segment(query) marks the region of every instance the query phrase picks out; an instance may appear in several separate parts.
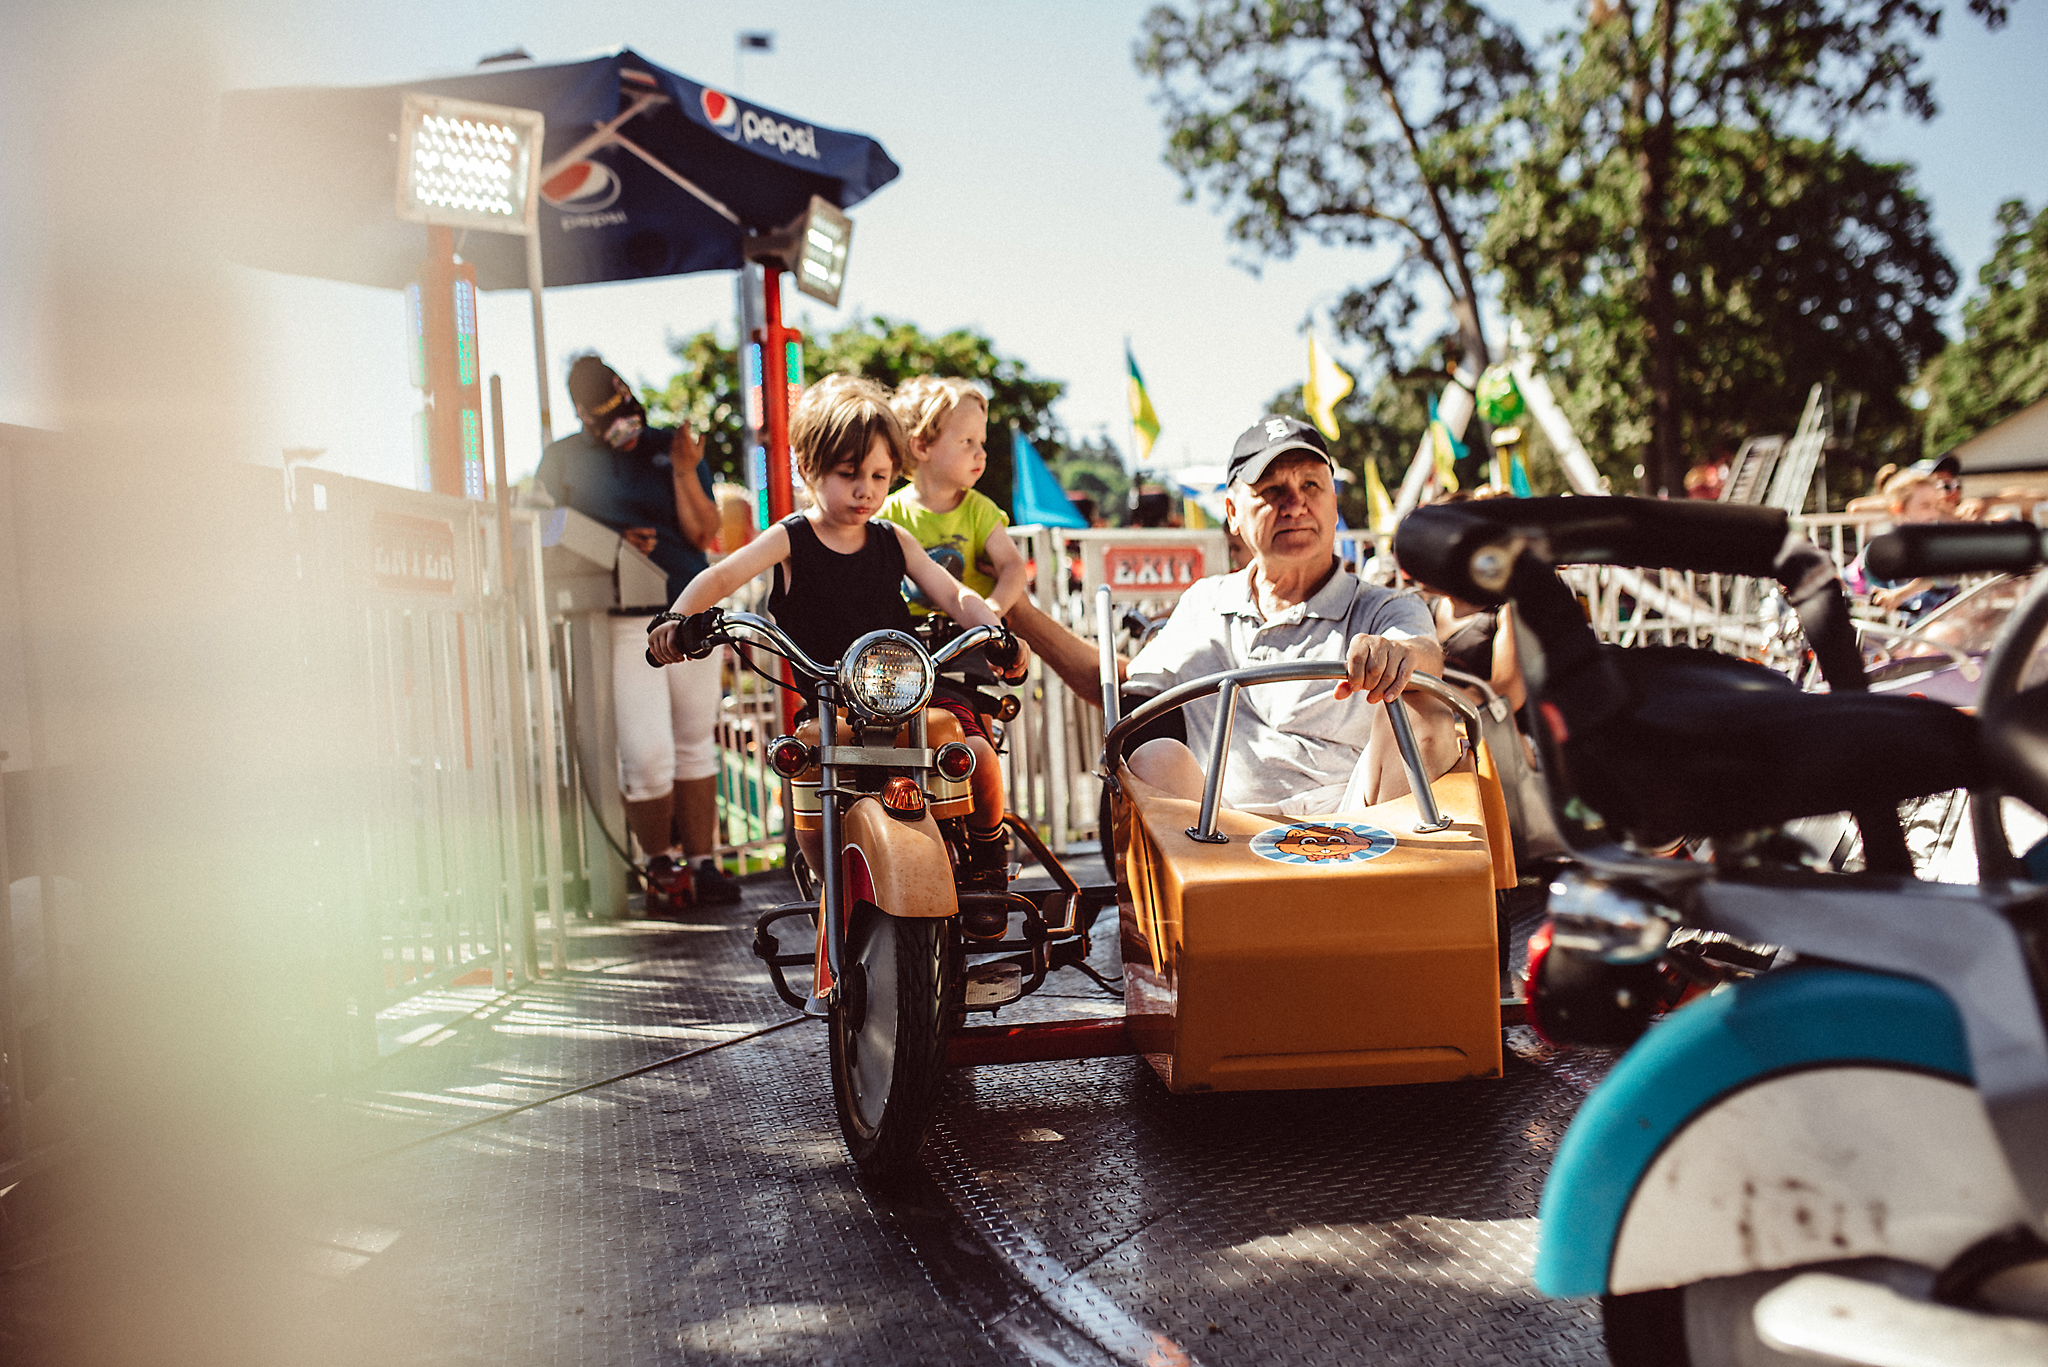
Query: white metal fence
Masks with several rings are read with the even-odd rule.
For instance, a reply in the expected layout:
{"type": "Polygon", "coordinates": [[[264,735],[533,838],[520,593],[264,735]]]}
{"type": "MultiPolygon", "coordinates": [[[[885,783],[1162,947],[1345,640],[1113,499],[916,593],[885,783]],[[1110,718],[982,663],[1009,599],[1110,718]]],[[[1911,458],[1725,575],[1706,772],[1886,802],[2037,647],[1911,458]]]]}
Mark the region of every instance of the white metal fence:
{"type": "Polygon", "coordinates": [[[502,547],[492,506],[300,469],[293,485],[309,683],[329,699],[337,760],[323,793],[326,918],[338,936],[350,1054],[375,1056],[375,1013],[425,991],[457,985],[505,987],[538,971],[543,931],[556,969],[565,963],[558,700],[547,629],[535,610],[539,569],[529,515],[518,520],[512,548],[502,547]],[[547,915],[535,917],[536,891],[547,915]]]}

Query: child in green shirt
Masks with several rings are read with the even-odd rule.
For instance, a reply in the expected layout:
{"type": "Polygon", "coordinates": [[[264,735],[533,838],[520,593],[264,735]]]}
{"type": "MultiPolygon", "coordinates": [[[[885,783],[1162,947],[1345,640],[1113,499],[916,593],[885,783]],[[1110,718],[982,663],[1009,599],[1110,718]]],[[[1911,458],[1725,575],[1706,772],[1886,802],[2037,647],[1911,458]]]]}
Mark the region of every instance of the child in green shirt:
{"type": "MultiPolygon", "coordinates": [[[[1007,613],[1025,589],[1029,569],[1007,532],[1008,519],[999,506],[973,488],[986,467],[987,403],[980,391],[966,380],[925,376],[913,379],[899,389],[891,404],[908,437],[910,483],[889,498],[878,515],[907,530],[932,558],[1001,613],[1007,613]]],[[[977,761],[971,784],[976,806],[968,825],[969,870],[994,888],[1004,886],[1009,844],[1002,826],[1004,795],[1000,766],[982,721],[965,701],[941,690],[932,701],[958,716],[977,761]]],[[[933,610],[913,600],[913,611],[923,616],[933,610]]]]}

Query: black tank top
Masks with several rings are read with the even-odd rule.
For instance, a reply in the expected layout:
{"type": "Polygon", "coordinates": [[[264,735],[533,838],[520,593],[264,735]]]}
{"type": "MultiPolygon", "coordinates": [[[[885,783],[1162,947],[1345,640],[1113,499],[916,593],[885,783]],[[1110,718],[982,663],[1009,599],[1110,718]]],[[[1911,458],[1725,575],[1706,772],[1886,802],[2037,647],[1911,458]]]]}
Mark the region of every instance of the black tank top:
{"type": "Polygon", "coordinates": [[[1446,666],[1485,679],[1491,679],[1494,642],[1498,629],[1498,612],[1482,611],[1474,615],[1456,628],[1441,644],[1446,666]]]}
{"type": "Polygon", "coordinates": [[[853,641],[869,632],[891,628],[909,632],[914,623],[901,589],[906,563],[895,524],[876,517],[868,522],[864,547],[853,554],[840,554],[821,543],[809,518],[795,513],[781,522],[789,540],[794,592],[777,564],[768,607],[778,625],[817,663],[829,665],[838,661],[853,641]]]}

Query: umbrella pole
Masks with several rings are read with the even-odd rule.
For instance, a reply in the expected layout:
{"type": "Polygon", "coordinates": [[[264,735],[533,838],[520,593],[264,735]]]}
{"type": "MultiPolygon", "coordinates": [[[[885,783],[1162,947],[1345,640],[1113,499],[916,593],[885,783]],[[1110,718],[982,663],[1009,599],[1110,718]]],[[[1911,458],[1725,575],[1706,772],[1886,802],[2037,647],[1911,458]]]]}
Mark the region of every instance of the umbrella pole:
{"type": "Polygon", "coordinates": [[[527,279],[531,301],[541,444],[544,449],[552,440],[550,388],[544,326],[543,293],[543,273],[540,240],[537,227],[525,234],[527,279]]]}

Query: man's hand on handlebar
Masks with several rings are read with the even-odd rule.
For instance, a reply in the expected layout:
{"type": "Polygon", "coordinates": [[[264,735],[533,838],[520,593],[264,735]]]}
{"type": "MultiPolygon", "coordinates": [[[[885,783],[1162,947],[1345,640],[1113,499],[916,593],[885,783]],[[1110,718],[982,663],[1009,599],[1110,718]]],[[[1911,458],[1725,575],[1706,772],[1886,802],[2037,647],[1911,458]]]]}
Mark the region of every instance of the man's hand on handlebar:
{"type": "Polygon", "coordinates": [[[661,622],[649,631],[646,656],[649,664],[657,667],[708,656],[714,647],[708,638],[721,627],[723,614],[715,607],[693,615],[661,622]]]}
{"type": "Polygon", "coordinates": [[[1361,633],[1351,639],[1347,651],[1348,677],[1335,685],[1334,697],[1340,700],[1357,693],[1364,693],[1367,703],[1379,703],[1401,694],[1414,672],[1441,674],[1442,654],[1435,641],[1424,637],[1397,639],[1361,633]]]}

